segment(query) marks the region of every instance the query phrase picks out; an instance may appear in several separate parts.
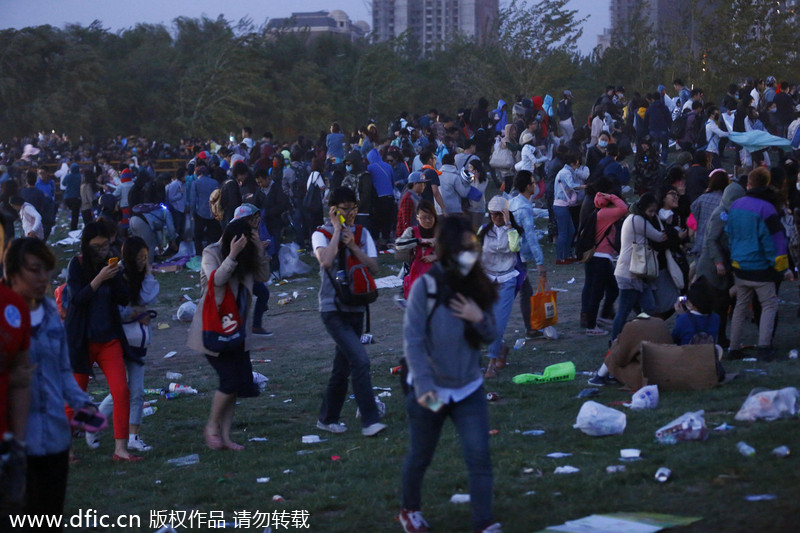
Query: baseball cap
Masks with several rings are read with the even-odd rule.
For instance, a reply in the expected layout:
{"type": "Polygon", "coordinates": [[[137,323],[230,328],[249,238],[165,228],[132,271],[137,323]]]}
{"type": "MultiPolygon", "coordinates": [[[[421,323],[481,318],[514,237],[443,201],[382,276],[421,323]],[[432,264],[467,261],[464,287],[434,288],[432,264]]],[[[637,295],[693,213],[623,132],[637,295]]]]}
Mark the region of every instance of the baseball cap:
{"type": "Polygon", "coordinates": [[[244,203],[235,209],[233,220],[237,220],[251,216],[255,214],[259,213],[258,208],[251,204],[247,203],[244,203]]]}

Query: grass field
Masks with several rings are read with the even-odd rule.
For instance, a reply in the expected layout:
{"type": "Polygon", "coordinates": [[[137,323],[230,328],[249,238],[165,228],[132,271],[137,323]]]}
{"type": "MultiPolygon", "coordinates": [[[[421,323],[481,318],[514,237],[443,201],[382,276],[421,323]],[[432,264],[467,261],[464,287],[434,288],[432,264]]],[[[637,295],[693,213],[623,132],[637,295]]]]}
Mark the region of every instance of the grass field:
{"type": "MultiPolygon", "coordinates": [[[[388,430],[373,439],[361,437],[353,399],[347,402],[342,415],[351,431],[338,436],[318,431],[314,425],[334,349],[321,324],[316,305],[317,268],[302,279],[274,289],[265,326],[276,333],[272,338],[257,340],[253,353],[254,368],[270,379],[261,397],[241,401],[236,414],[234,438],[248,447],[244,452],[213,452],[202,444],[202,429],[216,384],[216,376],[205,360],[185,347],[187,325],[170,319],[185,294],[199,298],[198,275],[187,271],[157,275],[161,285],[157,323],[167,323],[170,329],[157,330],[149,352],[145,387],[166,387],[166,371],[183,372],[181,381],[200,390],[200,395],[157,400],[158,413],[145,419],[140,434],[153,448],[142,463],[131,465],[112,463],[112,434],[104,433],[99,451],[89,451],[81,438],[73,447],[81,462],[71,467],[66,516],[90,508],[114,518],[122,514],[138,514],[142,525],[129,528],[66,528],[70,531],[154,531],[151,516],[156,511],[184,513],[187,519],[179,531],[202,531],[206,527],[189,528],[188,514],[222,512],[228,523],[250,511],[252,531],[262,531],[269,523],[274,531],[363,532],[401,531],[395,518],[399,505],[400,468],[407,449],[407,425],[399,381],[388,373],[402,355],[402,312],[392,304],[393,290],[385,290],[372,309],[374,344],[370,346],[373,386],[391,388],[391,397],[386,397],[388,430]],[[185,467],[170,466],[166,460],[197,453],[201,462],[185,467]],[[302,298],[285,306],[277,306],[277,292],[299,291],[302,298]],[[299,511],[307,511],[308,529],[291,527],[299,511]],[[303,445],[301,436],[318,433],[326,442],[303,445]],[[286,517],[288,528],[279,527],[270,519],[286,517]],[[179,352],[171,359],[162,358],[169,351],[179,352]],[[281,495],[286,501],[273,502],[273,495],[281,495]],[[256,437],[268,438],[267,442],[247,441],[256,437]]],[[[725,365],[739,376],[725,387],[699,392],[663,393],[657,410],[629,412],[624,435],[594,439],[571,427],[584,400],[576,397],[586,385],[584,374],[563,383],[521,386],[510,381],[517,372],[541,372],[548,364],[573,360],[579,372],[594,370],[602,361],[608,338],[587,338],[578,325],[583,266],[572,265],[549,271],[552,286],[568,290],[559,294],[559,340],[531,342],[509,356],[510,366],[485,387],[502,398],[490,404],[494,477],[495,514],[507,532],[530,532],[595,513],[643,510],[703,518],[683,530],[697,532],[752,532],[797,531],[800,514],[800,470],[796,456],[778,460],[769,451],[782,444],[800,453],[798,419],[737,423],[733,417],[752,388],[776,389],[800,384],[800,360],[725,365]],[[736,428],[724,433],[711,431],[708,440],[668,446],[655,443],[654,431],[685,412],[705,409],[708,428],[727,422],[736,428]],[[618,461],[620,448],[641,448],[643,460],[627,463],[618,461]],[[668,483],[657,483],[652,477],[659,466],[667,466],[674,472],[668,483]],[[757,449],[755,457],[743,457],[735,448],[742,439],[757,449]],[[553,475],[554,468],[569,464],[581,470],[573,475],[553,475]],[[776,500],[747,502],[746,495],[772,493],[776,500]],[[606,474],[606,465],[627,464],[625,473],[606,474]],[[556,460],[545,456],[552,452],[568,452],[574,455],[556,460]],[[543,429],[543,436],[523,436],[521,431],[543,429]]],[[[467,478],[455,432],[448,425],[426,478],[423,499],[425,516],[438,532],[470,531],[470,506],[448,503],[452,494],[467,492],[467,478]]],[[[777,347],[782,355],[800,344],[796,316],[798,296],[792,284],[783,284],[777,347]]],[[[512,344],[524,331],[516,302],[505,339],[512,344]]],[[[606,387],[594,400],[605,403],[629,400],[627,393],[606,387]]],[[[89,390],[98,401],[108,389],[100,371],[89,390]]],[[[59,270],[78,247],[55,247],[61,258],[59,270]]],[[[381,255],[382,275],[389,275],[395,266],[390,255],[381,255]]],[[[554,264],[552,245],[544,245],[549,266],[554,264]]],[[[755,340],[756,326],[750,327],[750,340],[755,340]]]]}

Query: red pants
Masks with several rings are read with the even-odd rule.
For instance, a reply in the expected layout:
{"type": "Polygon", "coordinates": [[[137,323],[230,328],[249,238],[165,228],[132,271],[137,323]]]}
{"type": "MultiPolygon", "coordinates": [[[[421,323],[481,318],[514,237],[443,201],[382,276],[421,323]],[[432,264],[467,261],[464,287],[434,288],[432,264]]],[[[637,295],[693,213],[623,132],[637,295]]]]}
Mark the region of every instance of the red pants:
{"type": "MultiPolygon", "coordinates": [[[[104,343],[88,342],[89,358],[89,365],[97,363],[105,376],[109,386],[113,401],[113,426],[115,439],[127,439],[129,434],[130,399],[121,343],[117,339],[104,343]]],[[[83,391],[88,389],[89,375],[85,374],[74,374],[74,378],[83,391]]],[[[70,419],[73,413],[68,409],[67,415],[70,419]]]]}

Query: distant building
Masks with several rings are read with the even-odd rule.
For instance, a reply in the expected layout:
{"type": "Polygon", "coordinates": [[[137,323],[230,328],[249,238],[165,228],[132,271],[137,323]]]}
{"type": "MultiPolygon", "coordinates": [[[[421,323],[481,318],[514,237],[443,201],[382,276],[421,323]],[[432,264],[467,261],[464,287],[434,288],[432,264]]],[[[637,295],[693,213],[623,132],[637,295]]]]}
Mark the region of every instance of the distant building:
{"type": "Polygon", "coordinates": [[[277,31],[308,31],[311,37],[327,34],[342,35],[353,41],[366,36],[370,31],[369,25],[364,21],[352,22],[345,12],[339,10],[332,11],[304,12],[292,13],[292,17],[284,18],[275,18],[270,20],[267,25],[267,29],[277,31]]]}
{"type": "Polygon", "coordinates": [[[482,40],[489,34],[498,15],[499,7],[499,0],[373,0],[372,6],[373,18],[373,36],[376,41],[385,41],[409,32],[410,42],[419,47],[422,54],[441,47],[458,34],[482,40]]]}

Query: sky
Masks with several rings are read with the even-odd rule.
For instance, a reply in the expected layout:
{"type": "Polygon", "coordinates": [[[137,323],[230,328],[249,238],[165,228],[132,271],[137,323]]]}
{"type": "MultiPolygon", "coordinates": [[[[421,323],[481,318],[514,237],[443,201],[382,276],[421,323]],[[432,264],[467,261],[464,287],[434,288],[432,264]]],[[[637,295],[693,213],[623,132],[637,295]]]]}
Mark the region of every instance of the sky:
{"type": "MultiPolygon", "coordinates": [[[[96,20],[100,20],[104,28],[115,31],[133,26],[139,22],[170,25],[173,19],[180,16],[195,18],[205,15],[210,18],[216,18],[221,13],[230,21],[237,21],[243,17],[250,17],[258,25],[269,19],[290,16],[292,12],[342,9],[353,21],[364,20],[371,25],[371,0],[238,0],[234,2],[221,2],[217,0],[0,0],[0,29],[17,28],[47,24],[62,27],[68,23],[77,23],[85,26],[96,20]]],[[[609,0],[570,0],[568,8],[578,10],[578,18],[590,16],[578,45],[581,53],[588,54],[597,43],[597,36],[609,23],[609,0]]],[[[508,0],[500,0],[501,7],[507,4],[508,0]]],[[[536,0],[528,0],[531,5],[536,0]]]]}

